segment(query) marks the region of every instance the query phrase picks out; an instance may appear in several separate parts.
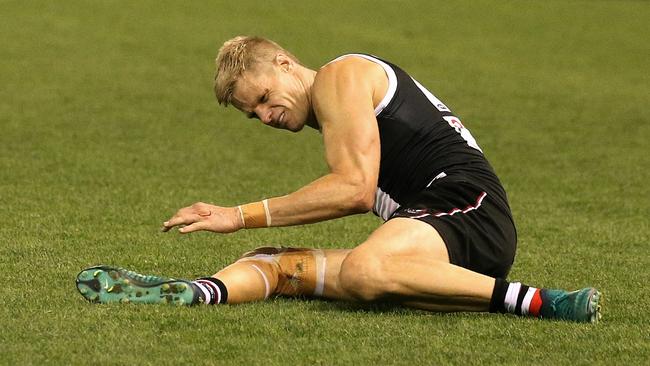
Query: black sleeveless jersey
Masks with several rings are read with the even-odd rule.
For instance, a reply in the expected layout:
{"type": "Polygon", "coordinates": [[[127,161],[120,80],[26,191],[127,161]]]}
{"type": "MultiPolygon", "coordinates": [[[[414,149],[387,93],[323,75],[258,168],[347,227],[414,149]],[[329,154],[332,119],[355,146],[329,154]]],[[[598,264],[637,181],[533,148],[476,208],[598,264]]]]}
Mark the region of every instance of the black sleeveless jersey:
{"type": "Polygon", "coordinates": [[[345,57],[356,56],[372,61],[383,67],[387,75],[389,83],[386,95],[375,109],[379,129],[381,150],[380,170],[373,212],[386,220],[402,205],[407,205],[411,197],[428,187],[434,180],[447,177],[478,182],[488,191],[495,195],[507,205],[506,195],[496,175],[484,156],[482,151],[469,131],[447,106],[399,67],[376,57],[364,54],[348,54],[337,58],[333,62],[345,57]]]}

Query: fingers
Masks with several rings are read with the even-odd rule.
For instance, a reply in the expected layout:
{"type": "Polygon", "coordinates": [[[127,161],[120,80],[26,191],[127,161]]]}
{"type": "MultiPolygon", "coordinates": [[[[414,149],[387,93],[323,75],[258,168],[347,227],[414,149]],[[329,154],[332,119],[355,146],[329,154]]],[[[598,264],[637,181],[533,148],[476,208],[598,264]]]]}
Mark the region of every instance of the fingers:
{"type": "Polygon", "coordinates": [[[238,208],[226,208],[199,202],[181,209],[170,219],[163,223],[162,231],[167,232],[175,227],[180,227],[179,232],[184,234],[202,230],[211,231],[219,233],[230,233],[238,230],[242,228],[239,224],[240,217],[238,208]]]}
{"type": "Polygon", "coordinates": [[[205,221],[199,221],[187,226],[180,228],[179,231],[180,233],[185,234],[197,231],[203,230],[207,230],[208,228],[208,223],[205,221]]]}
{"type": "Polygon", "coordinates": [[[181,209],[169,220],[163,223],[162,231],[167,232],[174,227],[182,225],[191,225],[195,223],[200,222],[212,215],[211,206],[202,202],[198,202],[190,206],[181,209]]]}
{"type": "Polygon", "coordinates": [[[183,215],[177,215],[173,217],[169,220],[163,223],[162,232],[166,232],[176,226],[183,225],[190,225],[194,223],[202,220],[202,216],[197,214],[187,214],[183,215]]]}

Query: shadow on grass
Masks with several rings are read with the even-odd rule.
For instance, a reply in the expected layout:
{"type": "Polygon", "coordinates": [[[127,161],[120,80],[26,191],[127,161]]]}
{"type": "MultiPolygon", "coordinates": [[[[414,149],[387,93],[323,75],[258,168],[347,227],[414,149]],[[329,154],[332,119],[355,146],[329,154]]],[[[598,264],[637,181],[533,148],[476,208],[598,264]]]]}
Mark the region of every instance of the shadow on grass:
{"type": "MultiPolygon", "coordinates": [[[[288,306],[291,303],[298,303],[308,309],[317,312],[328,312],[349,313],[366,314],[389,315],[412,315],[444,317],[457,316],[460,314],[471,314],[456,312],[457,313],[436,312],[412,308],[407,307],[395,301],[388,301],[368,303],[348,301],[308,298],[300,298],[278,297],[273,301],[282,302],[286,302],[288,306]]],[[[486,315],[482,313],[470,313],[473,315],[486,315]]]]}

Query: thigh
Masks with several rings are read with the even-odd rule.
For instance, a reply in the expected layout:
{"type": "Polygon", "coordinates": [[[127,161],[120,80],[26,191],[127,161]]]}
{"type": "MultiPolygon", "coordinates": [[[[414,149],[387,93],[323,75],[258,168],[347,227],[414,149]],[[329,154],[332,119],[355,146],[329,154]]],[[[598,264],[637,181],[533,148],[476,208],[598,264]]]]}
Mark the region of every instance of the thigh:
{"type": "Polygon", "coordinates": [[[436,229],[429,224],[422,221],[409,218],[395,218],[386,222],[372,233],[366,241],[355,248],[354,252],[367,251],[371,251],[376,255],[393,256],[398,255],[417,256],[427,260],[434,260],[449,263],[449,254],[447,248],[443,239],[436,229]]]}
{"type": "Polygon", "coordinates": [[[385,223],[378,228],[362,243],[353,249],[334,249],[324,250],[326,261],[325,284],[323,294],[324,298],[354,300],[340,287],[339,276],[343,262],[352,254],[363,257],[372,256],[406,256],[428,262],[439,261],[449,264],[449,257],[445,243],[434,227],[428,224],[418,220],[402,218],[395,218],[385,223]]]}

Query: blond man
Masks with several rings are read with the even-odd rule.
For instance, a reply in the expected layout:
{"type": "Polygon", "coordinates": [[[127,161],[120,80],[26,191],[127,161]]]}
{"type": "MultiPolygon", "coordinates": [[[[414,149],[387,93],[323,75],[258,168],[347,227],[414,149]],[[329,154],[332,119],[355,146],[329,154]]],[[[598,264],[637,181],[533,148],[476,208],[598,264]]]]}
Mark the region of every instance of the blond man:
{"type": "Polygon", "coordinates": [[[504,189],[472,134],[441,100],[396,65],[369,54],[346,54],[315,70],[303,66],[290,52],[266,38],[239,36],[225,42],[217,56],[214,89],[219,104],[230,105],[269,126],[299,133],[306,125],[322,132],[329,173],[292,193],[230,208],[201,202],[181,209],[163,225],[164,232],[176,227],[183,235],[202,230],[226,234],[240,230],[312,223],[372,211],[386,221],[353,249],[324,250],[303,248],[259,248],[243,255],[238,261],[210,276],[191,281],[143,275],[120,268],[99,265],[82,271],[77,277],[77,288],[90,302],[116,302],[193,304],[233,304],[263,300],[273,296],[303,296],[366,302],[389,301],[432,311],[486,311],[594,323],[598,318],[600,293],[592,287],[576,291],[540,289],[505,280],[515,258],[516,231],[504,189]]]}

